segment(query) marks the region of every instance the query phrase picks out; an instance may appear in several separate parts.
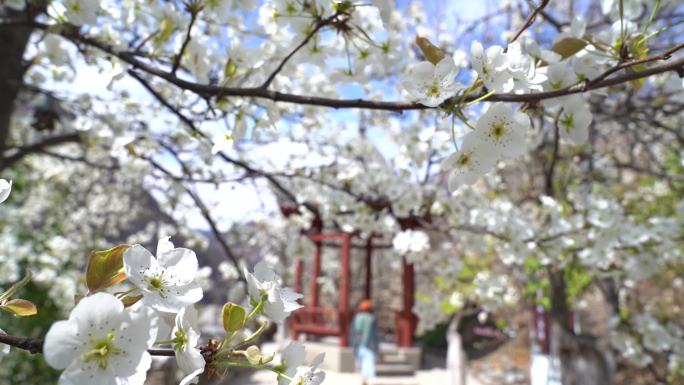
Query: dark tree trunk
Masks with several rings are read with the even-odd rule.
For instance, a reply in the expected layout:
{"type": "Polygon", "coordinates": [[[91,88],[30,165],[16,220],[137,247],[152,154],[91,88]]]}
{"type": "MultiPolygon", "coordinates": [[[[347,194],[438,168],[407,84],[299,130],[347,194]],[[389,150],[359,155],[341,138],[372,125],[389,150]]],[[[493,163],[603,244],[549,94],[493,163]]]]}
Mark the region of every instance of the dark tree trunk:
{"type": "Polygon", "coordinates": [[[589,335],[575,335],[572,330],[568,327],[571,314],[568,307],[565,279],[562,270],[550,270],[549,275],[551,294],[551,338],[552,354],[560,359],[561,365],[561,377],[563,385],[613,385],[613,368],[609,350],[599,338],[589,335]]]}
{"type": "MultiPolygon", "coordinates": [[[[15,101],[23,82],[23,77],[26,67],[22,59],[32,31],[30,26],[13,23],[0,26],[0,71],[0,162],[4,163],[4,154],[7,147],[15,101]]],[[[33,17],[33,12],[28,10],[20,12],[10,10],[6,7],[0,7],[0,17],[4,20],[10,20],[14,22],[24,21],[29,22],[33,17]]]]}

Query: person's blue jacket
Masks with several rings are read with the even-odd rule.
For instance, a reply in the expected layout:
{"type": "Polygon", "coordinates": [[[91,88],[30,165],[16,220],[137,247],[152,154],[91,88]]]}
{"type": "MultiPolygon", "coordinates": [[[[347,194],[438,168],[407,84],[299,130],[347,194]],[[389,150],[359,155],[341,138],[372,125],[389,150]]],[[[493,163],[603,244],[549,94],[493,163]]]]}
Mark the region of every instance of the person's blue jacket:
{"type": "Polygon", "coordinates": [[[365,312],[359,312],[354,317],[350,326],[350,346],[353,348],[356,355],[359,347],[363,346],[377,353],[379,348],[379,337],[377,329],[375,317],[371,313],[365,312]]]}

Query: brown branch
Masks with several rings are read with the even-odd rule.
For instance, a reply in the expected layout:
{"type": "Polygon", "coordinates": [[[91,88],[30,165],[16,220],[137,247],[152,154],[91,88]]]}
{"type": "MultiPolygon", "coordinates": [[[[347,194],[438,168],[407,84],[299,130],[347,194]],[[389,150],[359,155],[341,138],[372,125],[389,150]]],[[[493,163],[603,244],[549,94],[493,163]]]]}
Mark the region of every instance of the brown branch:
{"type": "Polygon", "coordinates": [[[2,170],[17,162],[26,156],[33,153],[40,152],[49,147],[67,143],[77,143],[81,141],[79,133],[69,133],[45,138],[41,141],[12,149],[14,153],[0,160],[0,170],[2,170]]]}
{"type": "Polygon", "coordinates": [[[548,4],[551,0],[542,0],[539,6],[535,8],[528,18],[523,26],[517,32],[509,43],[509,44],[515,42],[524,31],[533,25],[534,21],[536,17],[548,4]]]}
{"type": "Polygon", "coordinates": [[[559,154],[560,129],[559,122],[562,112],[556,117],[554,124],[552,150],[552,156],[550,164],[546,172],[545,179],[545,194],[550,197],[555,197],[553,184],[554,178],[555,168],[558,160],[559,154]]]}
{"type": "MultiPolygon", "coordinates": [[[[27,351],[32,354],[42,354],[43,352],[44,340],[39,338],[35,338],[16,336],[0,333],[0,343],[1,343],[27,351]]],[[[175,354],[172,349],[148,349],[148,354],[155,356],[174,356],[175,354]]]]}
{"type": "Polygon", "coordinates": [[[596,78],[588,82],[587,85],[592,85],[598,83],[607,78],[614,73],[624,69],[651,62],[658,61],[662,61],[670,59],[672,55],[677,51],[684,49],[684,43],[681,43],[665,51],[661,54],[655,55],[645,58],[637,60],[633,60],[621,63],[616,66],[611,68],[600,75],[596,78]]]}
{"type": "MultiPolygon", "coordinates": [[[[349,108],[392,111],[400,112],[410,110],[425,110],[433,108],[416,103],[375,101],[362,99],[339,99],[286,93],[271,91],[258,87],[225,87],[214,85],[196,83],[184,80],[159,69],[140,60],[131,52],[117,50],[110,45],[74,32],[62,30],[60,34],[75,43],[88,45],[115,56],[134,67],[177,86],[182,89],[193,92],[204,97],[249,97],[267,99],[277,102],[284,102],[296,104],[336,108],[349,108]]],[[[667,72],[674,71],[684,74],[684,57],[663,64],[651,67],[642,71],[628,73],[623,75],[605,79],[592,85],[574,85],[552,91],[522,94],[514,94],[510,93],[494,94],[485,99],[491,102],[509,102],[532,103],[544,100],[613,86],[667,72]]],[[[52,32],[47,24],[35,23],[29,23],[35,28],[52,32]]],[[[482,97],[484,94],[468,95],[463,101],[468,102],[482,97]]],[[[450,98],[441,105],[447,107],[453,104],[456,99],[450,98]]]]}
{"type": "Polygon", "coordinates": [[[192,39],[191,35],[191,31],[197,18],[198,11],[194,10],[191,10],[191,17],[186,33],[185,37],[180,49],[179,53],[175,56],[171,71],[170,73],[175,76],[177,71],[180,66],[181,61],[186,49],[189,44],[191,39],[192,39]]]}

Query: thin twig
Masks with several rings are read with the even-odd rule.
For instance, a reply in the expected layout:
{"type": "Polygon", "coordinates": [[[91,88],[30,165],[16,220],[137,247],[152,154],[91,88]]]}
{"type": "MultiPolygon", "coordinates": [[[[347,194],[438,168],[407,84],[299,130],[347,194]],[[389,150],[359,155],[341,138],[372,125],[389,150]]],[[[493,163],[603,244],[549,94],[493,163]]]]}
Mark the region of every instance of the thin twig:
{"type": "Polygon", "coordinates": [[[556,118],[554,123],[553,138],[552,156],[551,161],[548,168],[546,172],[545,185],[545,194],[550,197],[554,197],[554,187],[553,185],[555,169],[558,159],[559,155],[560,127],[560,119],[562,112],[562,110],[556,118]]]}
{"type": "Polygon", "coordinates": [[[515,42],[520,35],[527,29],[532,26],[536,17],[548,4],[551,0],[542,0],[539,6],[534,9],[534,10],[527,19],[525,23],[518,31],[509,43],[509,44],[515,42]]]}
{"type": "Polygon", "coordinates": [[[296,47],[282,60],[278,66],[269,76],[263,83],[259,88],[267,89],[277,75],[283,68],[290,59],[314,37],[322,28],[331,23],[339,16],[339,13],[336,13],[331,16],[317,23],[316,27],[310,31],[301,43],[296,47]]]}
{"type": "Polygon", "coordinates": [[[194,9],[191,13],[191,17],[186,33],[185,37],[179,52],[174,59],[173,66],[172,64],[171,74],[175,76],[177,71],[180,66],[181,61],[186,49],[189,44],[191,39],[192,39],[191,35],[191,31],[197,18],[198,11],[197,13],[194,9]]]}

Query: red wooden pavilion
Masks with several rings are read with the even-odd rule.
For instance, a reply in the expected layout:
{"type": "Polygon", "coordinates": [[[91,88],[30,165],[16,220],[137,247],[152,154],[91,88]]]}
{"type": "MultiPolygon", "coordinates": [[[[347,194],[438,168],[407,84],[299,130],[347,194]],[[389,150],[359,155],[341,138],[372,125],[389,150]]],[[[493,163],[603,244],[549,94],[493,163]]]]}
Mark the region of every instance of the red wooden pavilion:
{"type": "MultiPolygon", "coordinates": [[[[312,265],[312,277],[310,285],[310,298],[305,298],[305,307],[293,313],[290,319],[290,327],[293,339],[298,339],[301,334],[317,336],[338,336],[341,346],[347,346],[349,342],[349,326],[353,313],[349,300],[351,279],[350,274],[350,252],[352,247],[365,248],[365,269],[364,298],[370,299],[372,291],[372,266],[373,252],[378,246],[373,243],[373,237],[369,237],[364,245],[354,245],[352,241],[356,234],[344,232],[324,232],[319,230],[305,235],[315,244],[315,252],[312,265]],[[339,248],[341,265],[339,281],[339,287],[340,293],[338,307],[324,306],[319,303],[319,289],[318,278],[321,274],[321,252],[323,246],[334,246],[339,248]]],[[[418,318],[411,312],[415,302],[414,293],[415,286],[413,265],[408,263],[404,258],[402,262],[403,294],[402,299],[402,310],[395,313],[395,325],[396,345],[402,347],[410,347],[413,343],[418,318]]],[[[302,279],[304,267],[304,262],[300,259],[295,266],[295,275],[294,290],[302,293],[302,279]]]]}

